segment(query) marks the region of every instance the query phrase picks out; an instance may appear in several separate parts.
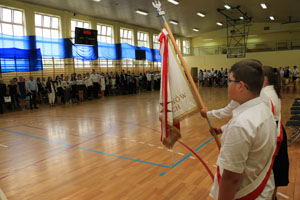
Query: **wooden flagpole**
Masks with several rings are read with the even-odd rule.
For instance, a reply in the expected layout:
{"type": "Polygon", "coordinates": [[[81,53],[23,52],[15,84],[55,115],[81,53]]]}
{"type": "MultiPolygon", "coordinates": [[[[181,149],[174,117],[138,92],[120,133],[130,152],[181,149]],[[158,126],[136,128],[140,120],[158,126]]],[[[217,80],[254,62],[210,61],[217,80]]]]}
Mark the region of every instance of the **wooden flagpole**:
{"type": "MultiPolygon", "coordinates": [[[[196,99],[200,109],[205,108],[205,106],[198,90],[191,75],[183,57],[176,43],[176,41],[165,18],[164,16],[161,16],[165,27],[169,35],[181,62],[182,66],[183,66],[189,81],[191,85],[195,95],[196,95],[196,99]]],[[[218,137],[213,129],[211,129],[214,137],[216,142],[219,149],[221,148],[221,143],[218,137]]],[[[212,123],[208,117],[206,118],[210,127],[211,128],[212,128],[212,123]]]]}

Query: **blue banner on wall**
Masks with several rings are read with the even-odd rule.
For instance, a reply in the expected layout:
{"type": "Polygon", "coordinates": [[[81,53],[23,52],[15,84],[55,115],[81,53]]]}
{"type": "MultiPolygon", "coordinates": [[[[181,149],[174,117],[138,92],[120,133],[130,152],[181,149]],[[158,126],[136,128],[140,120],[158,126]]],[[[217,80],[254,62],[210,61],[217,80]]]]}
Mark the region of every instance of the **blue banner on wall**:
{"type": "MultiPolygon", "coordinates": [[[[117,60],[122,59],[135,59],[135,50],[145,50],[146,54],[146,60],[154,62],[160,62],[161,60],[158,49],[152,49],[144,47],[136,47],[132,45],[126,43],[116,44],[110,44],[106,43],[98,42],[98,46],[80,45],[76,44],[72,44],[71,40],[67,38],[57,39],[46,38],[35,36],[12,36],[8,35],[0,34],[0,47],[2,52],[0,58],[11,59],[13,58],[7,58],[11,55],[15,55],[13,57],[14,60],[23,59],[30,57],[34,58],[34,55],[27,55],[37,53],[37,49],[41,49],[39,51],[42,58],[73,58],[90,61],[100,58],[101,59],[117,60]],[[25,51],[21,52],[20,50],[31,50],[29,51],[25,51]]],[[[2,66],[2,70],[6,67],[4,66],[12,67],[12,62],[1,62],[2,66]]],[[[38,70],[39,62],[34,65],[38,70]]]]}
{"type": "Polygon", "coordinates": [[[40,49],[31,49],[31,50],[12,48],[0,48],[0,56],[1,60],[0,71],[1,73],[14,72],[21,72],[38,71],[43,69],[41,52],[40,49]]]}

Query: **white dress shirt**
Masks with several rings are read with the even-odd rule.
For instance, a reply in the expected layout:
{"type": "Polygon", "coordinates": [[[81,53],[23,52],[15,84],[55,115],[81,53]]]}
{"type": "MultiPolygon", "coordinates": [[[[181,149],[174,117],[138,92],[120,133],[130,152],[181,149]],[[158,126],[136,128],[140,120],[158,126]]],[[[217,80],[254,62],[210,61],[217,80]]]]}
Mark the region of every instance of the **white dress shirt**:
{"type": "MultiPolygon", "coordinates": [[[[236,173],[243,174],[239,188],[237,192],[243,189],[257,178],[271,160],[276,148],[276,140],[277,142],[276,134],[272,134],[276,131],[276,124],[272,112],[264,101],[262,97],[258,97],[244,103],[233,110],[233,116],[226,126],[222,135],[222,146],[218,157],[217,164],[220,168],[221,177],[224,169],[236,173]]],[[[273,173],[272,173],[263,191],[256,200],[267,200],[271,199],[275,186],[273,173]]],[[[214,199],[218,199],[219,185],[217,179],[217,175],[215,175],[215,179],[210,194],[214,199]]]]}

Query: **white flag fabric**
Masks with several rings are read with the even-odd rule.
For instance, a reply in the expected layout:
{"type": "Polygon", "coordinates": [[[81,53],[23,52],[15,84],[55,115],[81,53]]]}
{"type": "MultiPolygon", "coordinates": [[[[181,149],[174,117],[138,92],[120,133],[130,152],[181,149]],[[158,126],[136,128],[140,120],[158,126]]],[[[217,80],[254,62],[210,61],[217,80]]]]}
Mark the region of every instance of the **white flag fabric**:
{"type": "Polygon", "coordinates": [[[161,139],[165,145],[171,148],[174,144],[180,137],[179,126],[179,121],[198,110],[198,106],[196,102],[191,88],[189,83],[187,79],[183,68],[179,62],[176,55],[175,51],[172,45],[168,42],[167,31],[164,29],[159,37],[160,45],[160,54],[162,58],[161,82],[160,99],[160,104],[161,110],[160,117],[162,124],[162,134],[161,139]],[[166,140],[171,136],[169,143],[171,144],[165,144],[166,140]],[[177,136],[174,138],[172,135],[175,131],[177,136]]]}

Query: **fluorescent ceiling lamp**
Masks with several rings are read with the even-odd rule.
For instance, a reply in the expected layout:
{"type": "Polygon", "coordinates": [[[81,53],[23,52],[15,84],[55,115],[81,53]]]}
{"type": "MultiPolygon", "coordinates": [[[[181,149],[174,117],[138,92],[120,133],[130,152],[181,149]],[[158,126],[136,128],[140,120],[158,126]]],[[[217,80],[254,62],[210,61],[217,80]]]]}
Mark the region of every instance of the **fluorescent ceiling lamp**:
{"type": "Polygon", "coordinates": [[[226,5],[223,6],[228,10],[232,8],[230,6],[226,4],[226,5]]]}
{"type": "Polygon", "coordinates": [[[210,41],[214,39],[211,38],[206,38],[208,39],[204,39],[204,41],[210,41]]]}
{"type": "Polygon", "coordinates": [[[91,0],[95,2],[100,2],[102,0],[91,0]]]}
{"type": "Polygon", "coordinates": [[[172,24],[177,25],[178,23],[178,22],[174,20],[172,20],[168,21],[172,24]]]}
{"type": "Polygon", "coordinates": [[[215,23],[219,26],[220,26],[224,25],[220,22],[215,23]]]}
{"type": "Polygon", "coordinates": [[[197,12],[197,15],[201,17],[205,17],[205,15],[203,13],[199,12],[197,12]]]}
{"type": "Polygon", "coordinates": [[[143,15],[146,15],[144,16],[148,15],[148,12],[142,11],[140,10],[136,10],[136,13],[143,15]]]}
{"type": "Polygon", "coordinates": [[[239,18],[242,20],[245,18],[242,16],[239,18]]]}
{"type": "Polygon", "coordinates": [[[193,27],[193,31],[198,32],[199,30],[200,29],[194,28],[193,27]]]}
{"type": "Polygon", "coordinates": [[[276,19],[272,16],[268,17],[270,18],[270,20],[274,21],[276,19]]]}
{"type": "Polygon", "coordinates": [[[267,9],[267,7],[265,3],[262,3],[260,4],[263,9],[267,9]]]}
{"type": "Polygon", "coordinates": [[[168,0],[168,2],[173,3],[171,4],[178,5],[179,3],[179,2],[175,0],[168,0]]]}

